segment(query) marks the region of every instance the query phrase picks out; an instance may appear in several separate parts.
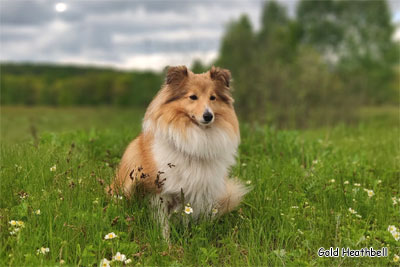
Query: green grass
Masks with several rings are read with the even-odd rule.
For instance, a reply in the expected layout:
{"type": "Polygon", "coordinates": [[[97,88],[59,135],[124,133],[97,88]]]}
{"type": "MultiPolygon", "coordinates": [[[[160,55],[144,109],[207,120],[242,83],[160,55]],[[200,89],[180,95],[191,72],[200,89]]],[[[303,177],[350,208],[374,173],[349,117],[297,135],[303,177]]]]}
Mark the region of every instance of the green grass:
{"type": "Polygon", "coordinates": [[[394,254],[400,255],[400,245],[387,230],[388,225],[400,226],[400,205],[393,205],[392,197],[400,198],[399,141],[399,129],[397,113],[386,115],[379,114],[378,119],[365,121],[355,126],[340,125],[329,129],[313,129],[301,131],[276,130],[272,127],[241,124],[242,141],[236,166],[232,170],[232,175],[251,182],[253,188],[239,209],[215,221],[202,221],[187,227],[179,223],[173,224],[171,246],[163,240],[160,228],[152,218],[149,206],[142,200],[109,199],[104,193],[104,186],[110,182],[125,146],[140,130],[142,110],[130,110],[75,108],[62,109],[9,107],[2,108],[1,123],[0,266],[43,265],[57,265],[62,258],[67,265],[96,266],[104,258],[110,259],[118,250],[132,260],[134,265],[233,265],[237,266],[282,265],[297,266],[346,265],[391,265],[394,254]],[[319,258],[316,251],[321,247],[347,247],[358,249],[371,246],[375,248],[389,247],[389,258],[319,258]],[[10,235],[10,220],[21,220],[26,224],[16,235],[10,235]],[[35,255],[39,247],[48,247],[51,251],[45,255],[35,255]],[[115,232],[119,237],[112,240],[103,240],[108,232],[115,232]],[[373,190],[375,195],[369,198],[363,188],[373,190]],[[349,208],[356,210],[361,218],[349,212],[349,208]],[[49,171],[56,164],[56,172],[49,171]],[[33,213],[40,208],[40,216],[33,213]],[[21,198],[27,192],[27,198],[21,198]]]}

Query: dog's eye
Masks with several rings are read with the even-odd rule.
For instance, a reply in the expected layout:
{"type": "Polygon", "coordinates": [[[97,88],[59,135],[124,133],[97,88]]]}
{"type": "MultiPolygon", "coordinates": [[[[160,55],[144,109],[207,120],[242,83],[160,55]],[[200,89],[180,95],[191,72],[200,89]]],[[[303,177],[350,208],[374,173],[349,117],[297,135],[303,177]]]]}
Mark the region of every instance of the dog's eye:
{"type": "Polygon", "coordinates": [[[216,100],[216,97],[214,96],[210,96],[210,100],[213,100],[211,101],[216,100]]]}
{"type": "Polygon", "coordinates": [[[191,94],[190,99],[195,100],[197,100],[198,99],[196,95],[192,95],[191,94]]]}

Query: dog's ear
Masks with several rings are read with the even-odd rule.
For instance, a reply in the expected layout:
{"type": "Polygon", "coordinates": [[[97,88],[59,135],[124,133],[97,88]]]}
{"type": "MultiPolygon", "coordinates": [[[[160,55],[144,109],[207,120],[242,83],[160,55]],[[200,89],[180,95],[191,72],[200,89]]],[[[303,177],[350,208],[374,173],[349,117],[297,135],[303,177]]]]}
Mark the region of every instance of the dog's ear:
{"type": "Polygon", "coordinates": [[[212,67],[210,70],[210,75],[211,79],[217,81],[222,82],[225,86],[229,88],[230,86],[231,74],[229,70],[225,69],[220,69],[222,68],[212,66],[212,67]]]}
{"type": "Polygon", "coordinates": [[[184,79],[188,77],[188,71],[186,66],[175,66],[173,67],[168,67],[166,78],[166,84],[180,84],[184,79]]]}

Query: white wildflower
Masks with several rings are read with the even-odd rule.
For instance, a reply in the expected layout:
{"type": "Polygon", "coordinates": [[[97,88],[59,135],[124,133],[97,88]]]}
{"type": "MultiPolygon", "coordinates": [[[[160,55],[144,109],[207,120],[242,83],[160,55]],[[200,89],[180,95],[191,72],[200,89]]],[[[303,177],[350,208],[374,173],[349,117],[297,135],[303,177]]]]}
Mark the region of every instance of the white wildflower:
{"type": "Polygon", "coordinates": [[[117,237],[117,235],[113,232],[109,233],[103,238],[107,240],[109,239],[113,239],[117,237]]]}
{"type": "Polygon", "coordinates": [[[191,208],[189,204],[187,204],[184,209],[184,211],[186,214],[190,214],[193,213],[193,209],[191,208]]]}
{"type": "Polygon", "coordinates": [[[397,230],[397,228],[393,225],[389,225],[387,230],[391,233],[398,231],[397,230]]]}
{"type": "Polygon", "coordinates": [[[54,166],[50,167],[50,171],[53,172],[57,171],[56,170],[56,165],[52,165],[54,166]]]}
{"type": "Polygon", "coordinates": [[[393,262],[399,262],[400,258],[397,254],[394,254],[393,262]]]}
{"type": "Polygon", "coordinates": [[[349,212],[352,214],[357,214],[357,211],[353,210],[355,209],[349,208],[349,212]]]}
{"type": "Polygon", "coordinates": [[[102,267],[110,267],[110,261],[105,258],[101,260],[100,265],[102,267]]]}
{"type": "Polygon", "coordinates": [[[115,256],[114,255],[113,260],[117,261],[121,261],[121,262],[126,260],[126,256],[125,255],[120,253],[121,252],[117,252],[115,256]]]}
{"type": "Polygon", "coordinates": [[[51,250],[48,248],[41,247],[41,248],[37,250],[37,254],[43,254],[44,255],[46,254],[51,250]]]}
{"type": "Polygon", "coordinates": [[[212,214],[215,215],[218,213],[218,209],[217,208],[213,208],[212,210],[212,214]]]}
{"type": "Polygon", "coordinates": [[[396,231],[390,233],[392,234],[392,235],[395,240],[398,241],[400,240],[400,233],[396,231]]]}
{"type": "Polygon", "coordinates": [[[367,192],[369,198],[370,196],[370,199],[373,195],[374,197],[374,193],[373,190],[365,189],[364,187],[364,191],[367,192]]]}

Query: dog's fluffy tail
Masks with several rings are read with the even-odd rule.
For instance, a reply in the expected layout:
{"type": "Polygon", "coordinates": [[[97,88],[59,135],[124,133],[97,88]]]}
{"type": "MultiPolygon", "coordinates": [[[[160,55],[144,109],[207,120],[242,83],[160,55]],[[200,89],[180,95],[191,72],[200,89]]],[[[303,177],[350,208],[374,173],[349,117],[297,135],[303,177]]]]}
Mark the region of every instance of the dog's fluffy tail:
{"type": "Polygon", "coordinates": [[[235,178],[233,179],[226,179],[226,192],[225,196],[221,199],[219,203],[220,205],[219,210],[220,214],[226,213],[231,211],[237,207],[240,203],[245,195],[252,189],[250,188],[245,186],[242,182],[235,178]]]}

